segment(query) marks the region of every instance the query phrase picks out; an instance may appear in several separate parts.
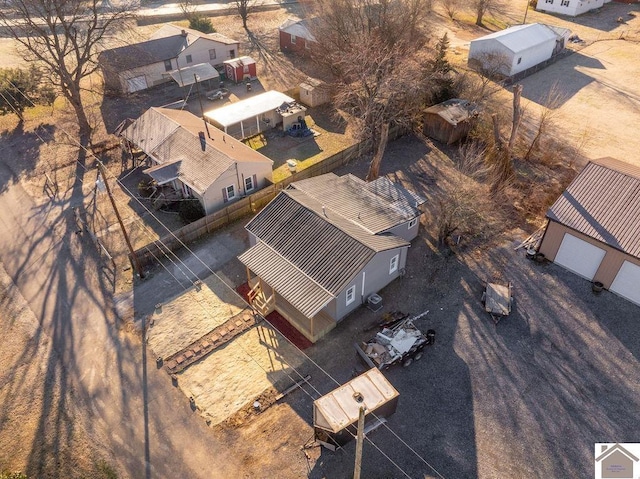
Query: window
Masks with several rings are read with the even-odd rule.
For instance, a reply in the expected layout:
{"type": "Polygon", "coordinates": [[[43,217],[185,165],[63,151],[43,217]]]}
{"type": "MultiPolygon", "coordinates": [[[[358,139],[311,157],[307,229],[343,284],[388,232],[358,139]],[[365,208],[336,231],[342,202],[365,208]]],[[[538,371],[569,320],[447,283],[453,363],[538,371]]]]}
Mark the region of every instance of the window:
{"type": "Polygon", "coordinates": [[[235,50],[233,49],[232,48],[229,52],[229,58],[235,58],[235,50]]]}
{"type": "Polygon", "coordinates": [[[192,55],[186,55],[186,61],[188,64],[192,63],[192,55]]]}
{"type": "Polygon", "coordinates": [[[408,229],[410,229],[414,227],[417,224],[418,220],[417,218],[413,218],[408,224],[408,229]]]}
{"type": "Polygon", "coordinates": [[[256,178],[254,174],[253,176],[245,178],[245,191],[247,192],[251,191],[255,188],[256,178]]]}
{"type": "Polygon", "coordinates": [[[390,259],[390,265],[389,274],[392,274],[398,270],[399,256],[400,255],[396,255],[390,259]]]}
{"type": "Polygon", "coordinates": [[[355,300],[355,291],[356,287],[355,285],[351,287],[346,291],[346,304],[347,306],[354,302],[355,300]]]}
{"type": "Polygon", "coordinates": [[[553,1],[555,0],[546,0],[546,2],[544,3],[553,4],[553,1]]]}
{"type": "Polygon", "coordinates": [[[568,7],[570,3],[569,0],[562,0],[561,2],[561,6],[566,6],[568,7]]]}
{"type": "Polygon", "coordinates": [[[517,64],[520,64],[522,59],[520,56],[517,61],[517,64]]]}
{"type": "Polygon", "coordinates": [[[216,50],[214,49],[210,49],[209,52],[209,56],[210,60],[212,60],[216,59],[216,50]]]}
{"type": "Polygon", "coordinates": [[[234,185],[230,185],[225,188],[222,189],[223,199],[225,203],[227,202],[235,197],[235,190],[234,185]]]}
{"type": "Polygon", "coordinates": [[[290,35],[291,41],[290,39],[291,43],[292,44],[296,44],[296,36],[294,35],[290,35]]]}
{"type": "Polygon", "coordinates": [[[170,58],[169,60],[164,60],[165,71],[167,71],[167,72],[172,70],[172,66],[170,58]]]}

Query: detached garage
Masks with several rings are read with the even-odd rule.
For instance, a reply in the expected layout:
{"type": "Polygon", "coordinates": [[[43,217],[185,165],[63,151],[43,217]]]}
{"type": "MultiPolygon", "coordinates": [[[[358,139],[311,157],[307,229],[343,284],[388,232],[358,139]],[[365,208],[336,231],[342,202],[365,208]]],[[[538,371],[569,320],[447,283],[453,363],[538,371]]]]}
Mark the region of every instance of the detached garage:
{"type": "Polygon", "coordinates": [[[640,168],[611,158],[590,161],[547,213],[548,224],[539,249],[547,258],[590,281],[599,282],[612,292],[640,305],[640,168]]]}

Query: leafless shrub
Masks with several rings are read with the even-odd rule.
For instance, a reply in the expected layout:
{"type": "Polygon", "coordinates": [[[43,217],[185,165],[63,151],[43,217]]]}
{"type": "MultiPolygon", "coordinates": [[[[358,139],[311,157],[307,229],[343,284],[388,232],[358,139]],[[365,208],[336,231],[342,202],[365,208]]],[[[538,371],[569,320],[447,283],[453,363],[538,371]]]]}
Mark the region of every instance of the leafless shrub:
{"type": "Polygon", "coordinates": [[[539,116],[532,140],[523,158],[529,160],[531,156],[538,148],[541,141],[553,127],[554,122],[554,118],[558,112],[558,108],[563,104],[566,99],[566,95],[562,93],[556,81],[549,90],[543,102],[542,109],[539,116]]]}
{"type": "Polygon", "coordinates": [[[461,0],[440,0],[440,3],[446,14],[451,20],[455,20],[455,18],[461,7],[461,0]]]}
{"type": "Polygon", "coordinates": [[[482,181],[486,179],[490,173],[490,169],[487,165],[486,159],[487,153],[487,147],[478,141],[471,140],[459,145],[456,166],[459,171],[466,176],[477,181],[482,181]]]}

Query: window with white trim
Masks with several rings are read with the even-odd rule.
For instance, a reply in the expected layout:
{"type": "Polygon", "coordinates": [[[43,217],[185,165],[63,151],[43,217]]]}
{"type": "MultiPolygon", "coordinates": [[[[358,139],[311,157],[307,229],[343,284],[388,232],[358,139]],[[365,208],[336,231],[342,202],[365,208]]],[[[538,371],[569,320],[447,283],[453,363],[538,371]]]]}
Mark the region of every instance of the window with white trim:
{"type": "Polygon", "coordinates": [[[254,184],[253,177],[250,176],[250,177],[245,178],[245,191],[251,191],[253,190],[255,186],[254,184]]]}
{"type": "Polygon", "coordinates": [[[398,270],[399,260],[399,254],[391,258],[390,263],[389,274],[392,274],[398,270]]]}
{"type": "Polygon", "coordinates": [[[566,6],[568,7],[570,3],[569,0],[562,0],[561,2],[561,6],[566,6]]]}
{"type": "Polygon", "coordinates": [[[296,44],[297,37],[296,36],[292,34],[291,36],[290,34],[290,40],[291,44],[296,44]]]}
{"type": "Polygon", "coordinates": [[[555,0],[546,0],[546,2],[544,3],[553,4],[553,1],[555,0]]]}
{"type": "Polygon", "coordinates": [[[227,200],[230,200],[234,198],[235,196],[235,190],[234,185],[231,185],[226,187],[226,194],[227,200]]]}
{"type": "Polygon", "coordinates": [[[418,220],[417,218],[413,218],[408,224],[408,229],[411,229],[417,224],[418,220]]]}
{"type": "Polygon", "coordinates": [[[347,306],[354,302],[355,300],[355,291],[356,287],[354,284],[353,286],[349,288],[346,292],[346,304],[347,306]]]}

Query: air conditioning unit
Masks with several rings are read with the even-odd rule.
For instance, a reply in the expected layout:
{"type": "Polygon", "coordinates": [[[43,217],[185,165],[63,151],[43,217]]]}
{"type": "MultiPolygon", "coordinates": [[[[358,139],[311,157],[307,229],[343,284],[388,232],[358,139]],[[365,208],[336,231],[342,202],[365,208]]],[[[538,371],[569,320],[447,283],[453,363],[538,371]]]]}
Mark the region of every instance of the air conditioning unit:
{"type": "Polygon", "coordinates": [[[381,310],[383,306],[382,297],[377,294],[373,294],[369,295],[367,299],[367,306],[371,311],[376,312],[380,311],[381,310]]]}

